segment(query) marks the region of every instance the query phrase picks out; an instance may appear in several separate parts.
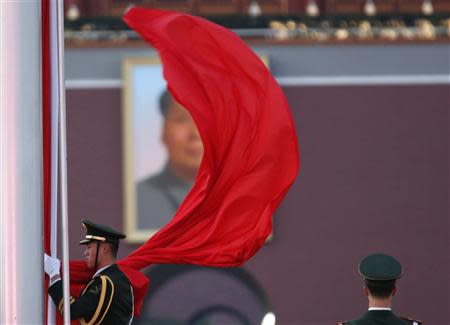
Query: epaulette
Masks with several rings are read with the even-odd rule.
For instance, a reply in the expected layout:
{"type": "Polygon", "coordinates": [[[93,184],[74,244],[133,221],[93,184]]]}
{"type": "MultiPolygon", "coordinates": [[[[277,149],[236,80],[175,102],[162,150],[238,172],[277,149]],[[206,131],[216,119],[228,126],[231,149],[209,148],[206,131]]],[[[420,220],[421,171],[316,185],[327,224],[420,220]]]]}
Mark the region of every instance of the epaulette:
{"type": "Polygon", "coordinates": [[[413,325],[421,325],[423,322],[419,320],[414,319],[407,317],[399,316],[403,319],[406,320],[412,324],[413,325]]]}

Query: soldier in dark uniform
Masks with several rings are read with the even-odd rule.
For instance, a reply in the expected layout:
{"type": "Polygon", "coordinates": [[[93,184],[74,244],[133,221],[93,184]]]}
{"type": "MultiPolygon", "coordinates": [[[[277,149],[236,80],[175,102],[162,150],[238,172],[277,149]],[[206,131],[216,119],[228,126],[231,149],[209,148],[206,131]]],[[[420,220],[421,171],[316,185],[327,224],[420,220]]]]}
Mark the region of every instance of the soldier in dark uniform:
{"type": "Polygon", "coordinates": [[[402,266],[396,259],[391,256],[383,254],[373,254],[364,258],[359,265],[359,272],[364,279],[364,292],[368,298],[369,306],[368,311],[356,320],[341,322],[337,325],[418,325],[422,323],[421,321],[398,316],[393,313],[391,308],[393,297],[396,292],[396,280],[402,276],[402,266]]]}
{"type": "MultiPolygon", "coordinates": [[[[133,317],[133,294],[131,285],[128,279],[122,272],[115,263],[120,239],[125,238],[125,235],[109,227],[102,225],[98,225],[84,219],[82,223],[86,230],[86,237],[79,243],[86,246],[84,254],[88,268],[96,270],[96,272],[78,299],[70,298],[70,311],[72,320],[78,319],[83,324],[130,324],[133,317]]],[[[59,260],[45,255],[44,262],[45,271],[50,277],[50,285],[48,291],[59,311],[63,313],[63,302],[62,283],[59,271],[60,264],[59,260]]]]}

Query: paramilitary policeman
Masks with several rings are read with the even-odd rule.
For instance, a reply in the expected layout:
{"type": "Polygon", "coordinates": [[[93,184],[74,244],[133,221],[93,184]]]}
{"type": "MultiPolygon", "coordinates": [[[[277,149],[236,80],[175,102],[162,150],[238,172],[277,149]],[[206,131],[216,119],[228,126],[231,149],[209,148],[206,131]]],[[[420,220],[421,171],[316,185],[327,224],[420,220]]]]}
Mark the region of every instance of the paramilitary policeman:
{"type": "Polygon", "coordinates": [[[340,325],[419,325],[423,322],[416,320],[398,316],[393,313],[391,308],[393,297],[396,292],[396,280],[401,277],[403,273],[401,264],[393,257],[385,254],[373,254],[364,258],[359,265],[359,272],[364,280],[364,292],[368,298],[369,308],[366,313],[356,320],[337,323],[340,325]]]}
{"type": "MultiPolygon", "coordinates": [[[[87,246],[84,253],[87,267],[96,271],[91,280],[82,292],[81,296],[77,299],[70,297],[70,311],[72,320],[78,319],[83,324],[130,324],[133,318],[133,294],[131,285],[128,279],[122,272],[115,263],[120,239],[125,238],[125,235],[107,226],[95,224],[86,219],[81,222],[86,229],[86,237],[79,243],[87,246]]],[[[50,277],[50,285],[48,291],[59,311],[63,313],[63,302],[62,283],[59,271],[60,267],[60,260],[45,255],[44,262],[45,271],[50,277]]]]}

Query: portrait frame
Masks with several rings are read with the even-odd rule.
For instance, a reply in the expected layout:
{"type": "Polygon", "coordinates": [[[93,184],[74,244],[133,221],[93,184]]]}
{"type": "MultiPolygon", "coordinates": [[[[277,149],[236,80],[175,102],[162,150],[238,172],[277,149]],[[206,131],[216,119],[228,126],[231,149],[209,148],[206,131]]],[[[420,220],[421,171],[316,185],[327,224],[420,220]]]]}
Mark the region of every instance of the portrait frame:
{"type": "MultiPolygon", "coordinates": [[[[142,179],[161,168],[167,158],[164,147],[160,140],[160,135],[163,122],[158,103],[160,94],[166,87],[166,82],[163,77],[162,64],[158,55],[141,57],[128,57],[123,59],[122,66],[123,85],[122,92],[122,135],[123,187],[123,219],[124,229],[127,236],[125,241],[129,243],[142,243],[149,239],[160,229],[159,227],[141,228],[138,223],[137,190],[137,183],[142,179]],[[156,139],[150,146],[150,157],[148,151],[145,153],[150,144],[141,144],[142,128],[137,125],[141,123],[147,125],[147,121],[153,123],[152,132],[147,138],[156,139]],[[143,110],[151,116],[150,121],[148,116],[142,118],[143,110]],[[154,166],[148,170],[141,166],[154,166]],[[158,141],[159,149],[154,147],[158,141]]],[[[269,57],[266,53],[258,56],[269,69],[269,57]]],[[[267,238],[266,243],[273,239],[273,233],[267,238]]]]}
{"type": "Polygon", "coordinates": [[[138,224],[138,210],[136,202],[136,193],[137,181],[162,168],[166,156],[164,147],[160,141],[162,118],[158,107],[159,95],[167,86],[162,74],[162,63],[157,55],[145,57],[133,57],[125,58],[122,63],[123,87],[122,91],[123,167],[123,214],[125,233],[127,234],[126,243],[141,243],[147,240],[157,232],[160,228],[140,228],[138,224]],[[149,130],[148,138],[142,134],[149,130]]]}

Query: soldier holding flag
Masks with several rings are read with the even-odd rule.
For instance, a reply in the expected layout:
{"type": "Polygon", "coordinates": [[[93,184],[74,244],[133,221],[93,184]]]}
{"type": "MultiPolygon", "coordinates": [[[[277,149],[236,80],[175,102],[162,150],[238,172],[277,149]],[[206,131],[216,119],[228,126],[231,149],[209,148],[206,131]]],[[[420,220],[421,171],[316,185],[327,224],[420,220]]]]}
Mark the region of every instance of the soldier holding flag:
{"type": "MultiPolygon", "coordinates": [[[[70,309],[71,319],[80,319],[82,324],[130,324],[133,317],[133,294],[131,285],[128,279],[115,262],[119,244],[119,240],[125,238],[125,235],[107,226],[99,225],[85,219],[81,222],[86,229],[86,238],[80,241],[80,245],[87,245],[84,253],[87,267],[95,272],[91,280],[84,289],[79,299],[70,298],[70,309]]],[[[44,262],[45,272],[50,276],[50,286],[48,291],[59,311],[63,314],[63,304],[62,283],[60,275],[60,261],[56,258],[45,255],[44,262]]]]}

